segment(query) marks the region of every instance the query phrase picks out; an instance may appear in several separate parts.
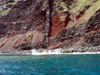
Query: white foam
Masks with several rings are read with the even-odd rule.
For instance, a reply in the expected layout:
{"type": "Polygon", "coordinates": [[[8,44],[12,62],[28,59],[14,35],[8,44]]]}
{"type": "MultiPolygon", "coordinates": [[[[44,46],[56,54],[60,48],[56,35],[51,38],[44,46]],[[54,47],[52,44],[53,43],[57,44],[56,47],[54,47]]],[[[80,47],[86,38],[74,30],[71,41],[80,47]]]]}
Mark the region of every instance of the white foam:
{"type": "Polygon", "coordinates": [[[62,49],[60,47],[59,49],[49,50],[39,50],[33,49],[32,51],[32,55],[47,55],[58,54],[62,54],[61,50],[62,52],[62,49]]]}
{"type": "Polygon", "coordinates": [[[79,52],[67,53],[63,53],[61,48],[57,49],[51,50],[39,50],[33,49],[31,54],[34,55],[58,55],[62,54],[67,55],[72,55],[85,54],[100,54],[100,52],[79,52]]]}

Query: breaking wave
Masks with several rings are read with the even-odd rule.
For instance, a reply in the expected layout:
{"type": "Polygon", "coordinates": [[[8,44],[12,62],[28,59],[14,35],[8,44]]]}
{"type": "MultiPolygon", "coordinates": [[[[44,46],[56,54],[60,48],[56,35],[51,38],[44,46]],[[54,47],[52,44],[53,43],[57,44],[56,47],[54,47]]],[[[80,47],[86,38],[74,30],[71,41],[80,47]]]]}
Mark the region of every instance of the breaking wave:
{"type": "Polygon", "coordinates": [[[32,55],[47,55],[58,54],[62,54],[63,53],[61,48],[57,49],[51,50],[41,50],[43,49],[39,50],[33,49],[32,51],[32,55]]]}
{"type": "Polygon", "coordinates": [[[77,47],[74,47],[66,49],[59,48],[57,49],[50,50],[38,49],[40,50],[33,49],[31,52],[32,55],[53,55],[66,54],[100,54],[100,46],[95,46],[97,47],[79,47],[81,48],[77,47]]]}

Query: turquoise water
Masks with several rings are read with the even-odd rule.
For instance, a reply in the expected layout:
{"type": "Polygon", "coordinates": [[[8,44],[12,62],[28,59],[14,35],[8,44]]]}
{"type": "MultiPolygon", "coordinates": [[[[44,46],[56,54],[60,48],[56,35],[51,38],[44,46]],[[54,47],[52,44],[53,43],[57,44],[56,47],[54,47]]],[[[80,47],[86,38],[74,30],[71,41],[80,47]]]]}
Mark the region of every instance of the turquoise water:
{"type": "Polygon", "coordinates": [[[100,55],[63,55],[55,56],[57,55],[53,56],[15,56],[17,55],[9,56],[11,55],[7,56],[8,55],[4,56],[0,56],[0,75],[100,75],[100,55]]]}

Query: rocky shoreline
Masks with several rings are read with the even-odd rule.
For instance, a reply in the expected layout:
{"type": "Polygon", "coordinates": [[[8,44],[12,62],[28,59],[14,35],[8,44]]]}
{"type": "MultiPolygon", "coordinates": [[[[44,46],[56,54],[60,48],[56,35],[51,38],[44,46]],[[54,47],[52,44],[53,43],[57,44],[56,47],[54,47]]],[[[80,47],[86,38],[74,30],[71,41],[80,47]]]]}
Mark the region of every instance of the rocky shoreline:
{"type": "Polygon", "coordinates": [[[60,54],[100,54],[100,46],[95,46],[97,47],[83,47],[77,48],[73,47],[73,48],[64,49],[60,48],[51,50],[43,49],[39,49],[35,50],[37,49],[27,50],[13,50],[15,51],[7,50],[0,50],[0,55],[46,55],[51,54],[51,55],[55,54],[59,55],[60,54]]]}

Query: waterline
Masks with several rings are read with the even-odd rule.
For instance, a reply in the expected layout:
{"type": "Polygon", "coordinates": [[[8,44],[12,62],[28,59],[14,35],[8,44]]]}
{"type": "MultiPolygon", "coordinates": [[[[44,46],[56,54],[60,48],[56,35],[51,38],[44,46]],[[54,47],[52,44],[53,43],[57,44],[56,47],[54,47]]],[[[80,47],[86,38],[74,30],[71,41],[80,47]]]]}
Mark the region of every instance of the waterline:
{"type": "Polygon", "coordinates": [[[49,50],[39,50],[33,49],[31,53],[31,55],[70,55],[68,54],[73,55],[75,55],[80,54],[78,55],[83,54],[100,54],[100,52],[76,52],[64,53],[62,49],[60,47],[59,49],[49,50]]]}

